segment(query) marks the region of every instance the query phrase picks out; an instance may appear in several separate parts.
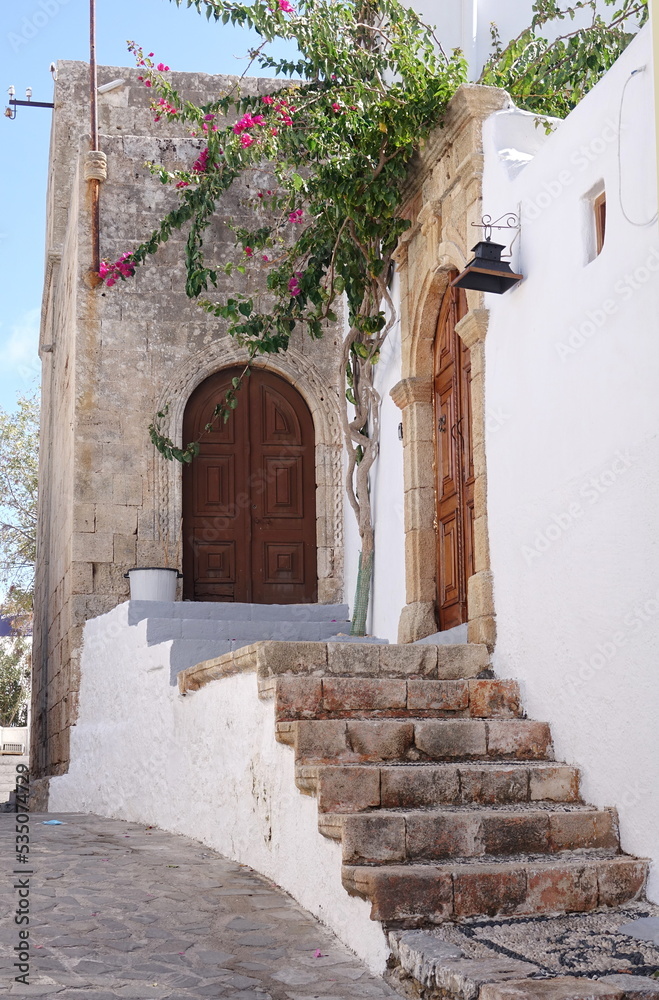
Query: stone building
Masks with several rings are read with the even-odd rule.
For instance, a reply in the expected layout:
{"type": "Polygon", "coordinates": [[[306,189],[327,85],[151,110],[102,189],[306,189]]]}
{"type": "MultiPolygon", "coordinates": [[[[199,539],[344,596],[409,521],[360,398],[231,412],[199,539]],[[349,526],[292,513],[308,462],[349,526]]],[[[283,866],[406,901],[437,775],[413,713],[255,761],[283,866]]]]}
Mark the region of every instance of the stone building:
{"type": "MultiPolygon", "coordinates": [[[[222,334],[222,324],[185,298],[183,276],[184,235],[176,234],[131,283],[112,289],[90,285],[91,244],[89,184],[85,176],[88,135],[88,69],[83,63],[58,63],[48,200],[47,257],[40,349],[43,366],[43,411],[40,525],[37,572],[33,702],[35,770],[38,775],[63,773],[67,767],[69,730],[76,718],[81,638],[85,621],[107,611],[128,597],[127,570],[136,566],[167,566],[166,553],[177,560],[181,546],[182,470],[178,463],[166,463],[149,443],[148,427],[158,410],[170,405],[164,430],[173,437],[182,435],[185,406],[193,391],[213,373],[244,361],[247,355],[222,334]]],[[[147,89],[137,80],[138,71],[102,66],[99,85],[123,78],[123,85],[99,97],[101,144],[107,159],[107,177],[101,192],[101,257],[113,261],[143,240],[176,198],[143,168],[148,159],[171,168],[190,167],[203,145],[164,122],[154,125],[147,89]]],[[[317,571],[309,597],[329,604],[343,592],[341,442],[338,402],[337,337],[330,333],[317,343],[296,335],[287,354],[254,363],[293,384],[313,417],[315,439],[310,470],[317,518],[311,526],[317,571]]],[[[202,104],[235,84],[234,78],[174,73],[171,80],[192,100],[202,104]]],[[[234,237],[218,218],[207,234],[206,250],[219,263],[229,260],[234,237]]],[[[228,211],[240,221],[240,205],[251,196],[247,181],[234,185],[228,211]]],[[[246,93],[267,93],[273,82],[253,79],[241,82],[246,93]]],[[[220,290],[242,288],[240,274],[220,281],[220,290]]],[[[255,187],[267,187],[267,174],[253,177],[255,187]]]]}

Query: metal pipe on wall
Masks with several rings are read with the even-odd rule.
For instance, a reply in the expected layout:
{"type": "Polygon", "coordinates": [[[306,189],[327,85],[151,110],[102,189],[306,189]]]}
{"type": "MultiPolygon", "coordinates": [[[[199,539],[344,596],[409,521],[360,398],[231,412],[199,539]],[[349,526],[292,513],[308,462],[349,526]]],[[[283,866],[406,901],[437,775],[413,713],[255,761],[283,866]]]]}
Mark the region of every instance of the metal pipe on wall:
{"type": "MultiPolygon", "coordinates": [[[[98,105],[97,99],[98,81],[96,55],[96,0],[90,0],[90,74],[91,152],[99,152],[98,105]]],[[[91,228],[92,250],[92,264],[91,269],[94,274],[98,275],[100,268],[100,180],[91,178],[91,228]]]]}

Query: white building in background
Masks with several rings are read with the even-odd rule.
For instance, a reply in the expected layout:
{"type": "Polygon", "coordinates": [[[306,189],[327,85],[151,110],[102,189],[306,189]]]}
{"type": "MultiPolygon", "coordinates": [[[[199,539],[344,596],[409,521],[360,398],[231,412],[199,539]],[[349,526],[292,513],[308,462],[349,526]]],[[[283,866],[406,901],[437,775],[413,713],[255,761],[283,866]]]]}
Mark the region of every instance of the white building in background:
{"type": "MultiPolygon", "coordinates": [[[[416,0],[410,6],[414,8],[427,24],[436,27],[436,33],[445,51],[457,48],[462,49],[468,62],[470,81],[476,82],[492,51],[492,25],[495,25],[501,42],[505,45],[531,24],[533,13],[533,0],[416,0]]],[[[592,15],[589,10],[575,11],[575,18],[548,24],[543,27],[541,34],[550,39],[588,23],[592,15]]],[[[613,10],[600,0],[598,6],[605,18],[613,10]]]]}

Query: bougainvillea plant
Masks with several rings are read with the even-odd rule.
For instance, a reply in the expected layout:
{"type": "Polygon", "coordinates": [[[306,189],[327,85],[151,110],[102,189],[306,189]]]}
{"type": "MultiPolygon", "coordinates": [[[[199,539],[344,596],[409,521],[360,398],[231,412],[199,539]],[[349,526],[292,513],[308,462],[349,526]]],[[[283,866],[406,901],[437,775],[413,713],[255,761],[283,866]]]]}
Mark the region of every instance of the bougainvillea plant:
{"type": "MultiPolygon", "coordinates": [[[[107,285],[127,278],[178,229],[187,226],[185,291],[206,311],[224,321],[217,332],[230,335],[246,350],[248,358],[285,351],[296,328],[318,339],[345,303],[348,315],[341,359],[346,381],[343,421],[348,460],[346,483],[348,498],[357,518],[361,542],[360,571],[351,633],[364,634],[372,569],[374,536],[368,478],[378,452],[380,399],[374,384],[374,367],[396,314],[389,290],[393,253],[409,222],[400,216],[409,162],[432,129],[439,127],[449,100],[466,77],[466,63],[460,50],[447,54],[436,37],[412,9],[397,0],[273,0],[185,0],[211,21],[254,29],[262,43],[249,54],[253,74],[280,78],[267,96],[243,95],[240,86],[200,107],[175,90],[166,76],[168,68],[131,42],[143,84],[152,91],[154,119],[176,120],[205,142],[191,169],[171,172],[154,163],[149,169],[179,192],[179,202],[141,246],[103,268],[107,285]],[[266,166],[274,178],[272,187],[255,194],[251,227],[234,224],[236,258],[222,267],[204,257],[203,238],[226,193],[240,176],[266,166]],[[217,296],[220,273],[230,272],[261,271],[260,293],[217,296]],[[292,59],[274,59],[267,46],[276,39],[294,43],[298,54],[292,59]]],[[[520,66],[520,103],[538,111],[572,107],[586,84],[590,85],[627,43],[620,20],[596,67],[590,52],[585,70],[553,88],[552,73],[562,73],[573,42],[567,37],[549,45],[535,34],[547,20],[573,16],[581,7],[594,7],[595,0],[584,0],[562,10],[551,0],[537,0],[534,26],[503,50],[497,41],[483,80],[515,91],[516,67],[520,66]],[[541,77],[546,109],[532,87],[541,77]]],[[[199,440],[180,448],[161,432],[164,410],[150,427],[151,440],[166,458],[190,463],[199,452],[199,440]]],[[[212,421],[229,419],[250,361],[213,414],[212,421]]],[[[627,16],[633,18],[642,1],[621,0],[627,16]]],[[[602,28],[596,14],[591,26],[601,43],[602,28]]]]}

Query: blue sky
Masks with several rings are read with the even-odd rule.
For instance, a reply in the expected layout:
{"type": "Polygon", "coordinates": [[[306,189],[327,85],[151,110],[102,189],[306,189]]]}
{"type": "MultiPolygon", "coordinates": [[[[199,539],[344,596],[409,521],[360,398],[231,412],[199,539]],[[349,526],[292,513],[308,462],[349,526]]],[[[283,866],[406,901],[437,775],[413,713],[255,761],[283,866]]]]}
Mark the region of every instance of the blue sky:
{"type": "MultiPolygon", "coordinates": [[[[19,108],[15,122],[0,117],[0,407],[13,410],[17,395],[37,386],[40,373],[37,345],[43,275],[46,189],[51,110],[19,108]]],[[[97,44],[99,64],[132,65],[125,41],[133,38],[177,70],[216,73],[241,73],[245,66],[244,55],[256,37],[240,30],[209,23],[193,9],[179,8],[169,0],[97,0],[97,44]]],[[[4,108],[8,85],[14,85],[18,99],[24,99],[26,86],[33,88],[33,100],[52,101],[51,63],[60,59],[89,60],[88,0],[23,0],[6,6],[0,38],[0,109],[4,108]]]]}

